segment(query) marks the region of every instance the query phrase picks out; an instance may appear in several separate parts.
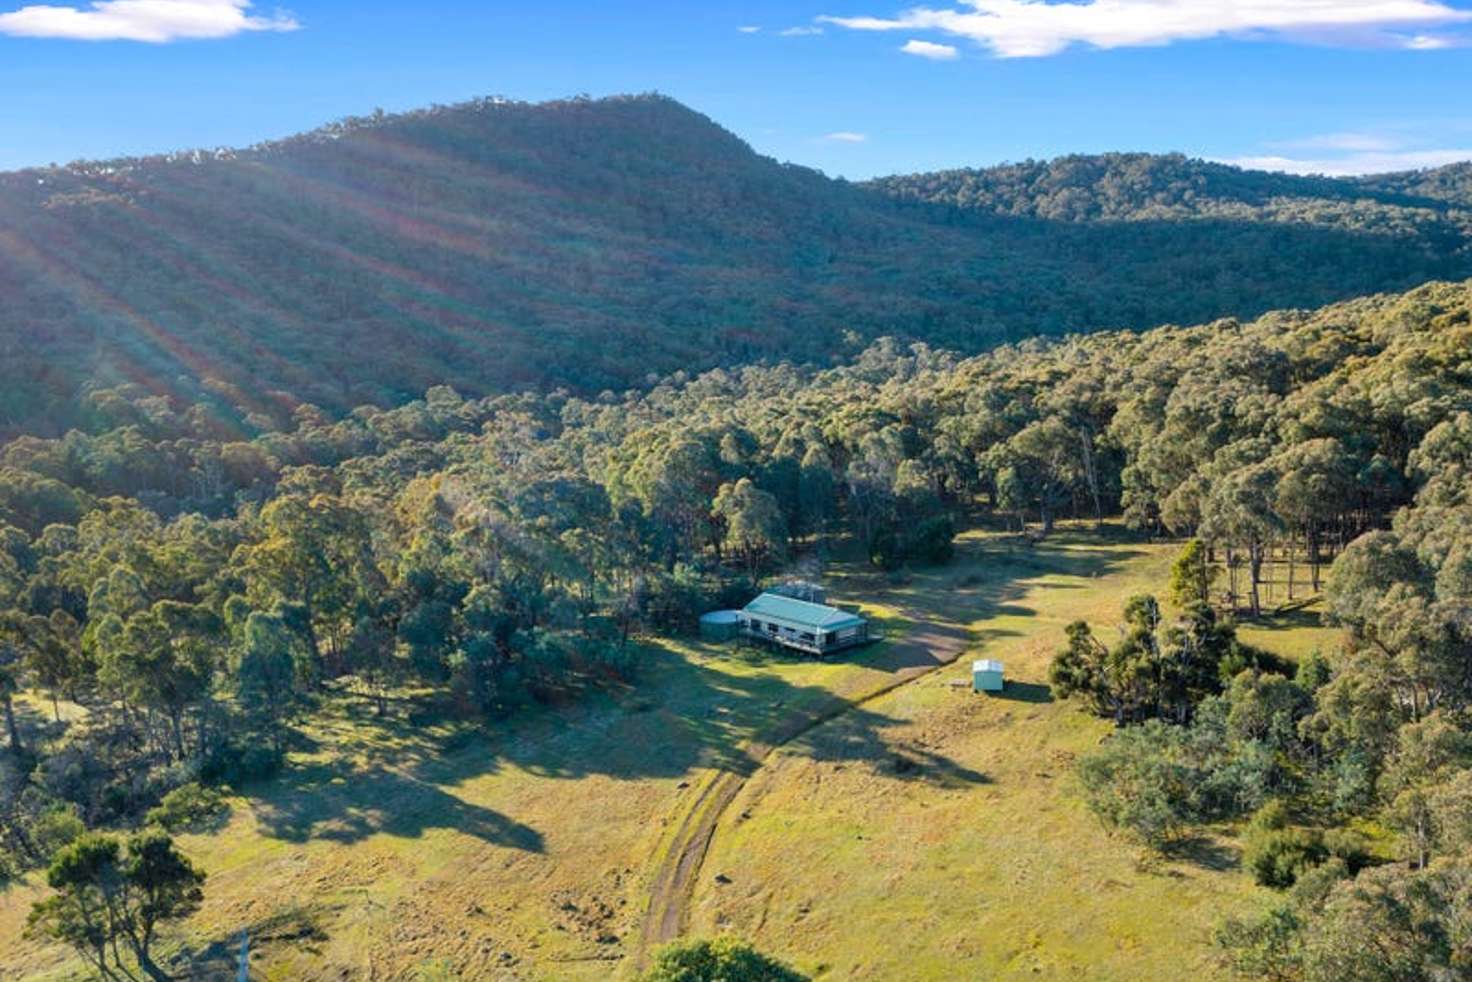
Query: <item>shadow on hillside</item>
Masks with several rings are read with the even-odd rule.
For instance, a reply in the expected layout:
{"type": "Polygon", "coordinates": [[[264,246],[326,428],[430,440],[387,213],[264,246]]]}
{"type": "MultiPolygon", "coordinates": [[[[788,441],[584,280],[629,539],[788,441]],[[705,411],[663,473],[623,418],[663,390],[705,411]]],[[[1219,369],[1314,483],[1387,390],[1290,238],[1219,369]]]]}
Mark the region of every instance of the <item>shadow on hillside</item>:
{"type": "Polygon", "coordinates": [[[25,746],[30,749],[42,744],[59,739],[71,725],[65,720],[59,722],[55,719],[49,701],[44,706],[16,700],[13,706],[15,720],[25,746]]]}
{"type": "Polygon", "coordinates": [[[1288,631],[1324,627],[1325,623],[1321,612],[1316,608],[1300,608],[1276,613],[1267,611],[1261,618],[1253,618],[1249,615],[1239,615],[1239,622],[1255,629],[1273,631],[1288,631]]]}
{"type": "Polygon", "coordinates": [[[286,905],[271,914],[258,918],[244,928],[195,947],[186,945],[168,959],[168,964],[177,971],[176,977],[201,980],[236,979],[243,940],[247,941],[251,959],[259,958],[263,952],[275,947],[286,947],[315,954],[320,952],[320,944],[330,938],[320,923],[324,909],[285,901],[286,905]]]}
{"type": "Polygon", "coordinates": [[[1240,865],[1240,855],[1238,851],[1204,835],[1190,835],[1171,844],[1166,854],[1171,859],[1189,863],[1200,868],[1216,872],[1223,872],[1237,869],[1240,865]]]}
{"type": "MultiPolygon", "coordinates": [[[[346,701],[314,723],[315,740],[299,748],[315,757],[262,786],[253,804],[264,833],[294,842],[317,838],[351,842],[376,833],[415,838],[430,828],[454,827],[501,846],[536,852],[543,848],[541,833],[458,792],[457,788],[507,768],[561,781],[602,774],[619,780],[680,779],[704,767],[750,775],[772,746],[817,760],[863,763],[902,779],[964,785],[988,780],[924,746],[892,738],[892,731],[906,723],[836,694],[823,684],[797,684],[777,669],[800,656],[767,649],[706,647],[710,657],[696,658],[674,646],[650,643],[639,646],[639,685],[620,691],[596,688],[568,705],[540,708],[483,728],[432,723],[421,714],[399,712],[379,719],[364,702],[346,701]]],[[[901,635],[837,656],[875,672],[875,684],[917,677],[990,639],[1018,633],[1008,627],[986,627],[989,619],[1033,617],[1035,612],[1018,601],[1039,577],[1063,587],[1069,577],[1100,577],[1137,554],[1129,549],[1039,546],[1022,553],[1000,540],[965,541],[955,564],[915,572],[905,584],[888,584],[865,569],[837,577],[844,600],[861,599],[912,625],[901,635]]],[[[1026,702],[1048,701],[1047,687],[1014,683],[1003,697],[1026,702]]]]}
{"type": "Polygon", "coordinates": [[[991,698],[1033,704],[1045,704],[1054,702],[1054,698],[1049,686],[1045,684],[1008,681],[1001,692],[989,693],[991,698]]]}
{"type": "Polygon", "coordinates": [[[292,842],[319,839],[351,844],[375,834],[418,839],[430,828],[451,828],[495,845],[531,852],[543,852],[542,834],[495,811],[466,802],[432,784],[377,766],[364,771],[355,769],[344,760],[293,768],[271,787],[271,793],[252,802],[259,826],[266,835],[292,842]]]}
{"type": "Polygon", "coordinates": [[[854,708],[823,724],[815,726],[784,746],[784,752],[827,763],[868,765],[874,772],[902,781],[921,782],[952,788],[987,783],[991,780],[988,776],[959,764],[915,740],[894,740],[886,737],[885,730],[903,725],[907,722],[862,708],[854,708]]]}

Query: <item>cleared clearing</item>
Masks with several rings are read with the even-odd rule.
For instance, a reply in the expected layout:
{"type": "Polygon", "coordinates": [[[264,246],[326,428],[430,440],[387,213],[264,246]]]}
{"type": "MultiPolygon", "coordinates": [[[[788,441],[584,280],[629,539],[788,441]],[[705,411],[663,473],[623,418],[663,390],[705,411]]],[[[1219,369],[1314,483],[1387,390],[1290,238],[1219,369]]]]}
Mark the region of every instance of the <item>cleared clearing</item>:
{"type": "MultiPolygon", "coordinates": [[[[954,564],[895,582],[854,565],[832,570],[838,600],[863,602],[890,639],[825,663],[756,650],[670,642],[646,649],[644,684],[478,732],[415,719],[404,709],[386,722],[348,698],[305,734],[288,774],[237,799],[223,827],[181,841],[210,874],[204,910],[188,923],[175,966],[205,976],[228,970],[242,928],[251,930],[255,978],[268,979],[464,977],[597,978],[630,973],[645,946],[681,924],[697,934],[733,929],[806,970],[831,977],[974,977],[987,974],[1127,978],[1214,974],[1207,932],[1221,912],[1252,902],[1259,892],[1237,870],[1230,842],[1204,842],[1194,859],[1142,866],[1138,849],[1103,832],[1068,789],[1069,762],[1109,731],[1068,705],[1048,702],[1045,668],[1067,622],[1079,617],[1113,625],[1126,596],[1162,586],[1175,547],[1136,544],[1117,534],[1075,531],[1033,548],[1010,536],[968,533],[954,564]],[[1010,685],[1005,698],[982,698],[948,685],[965,667],[938,668],[964,649],[1006,661],[1010,685]],[[876,699],[874,692],[922,676],[876,699]]],[[[0,977],[67,977],[78,968],[66,951],[19,940],[35,884],[0,893],[0,977]]],[[[1318,630],[1302,619],[1251,631],[1251,640],[1295,655],[1322,642],[1318,630]]]]}
{"type": "MultiPolygon", "coordinates": [[[[1215,977],[1209,930],[1221,915],[1252,903],[1260,892],[1236,870],[1236,851],[1228,841],[1203,841],[1179,862],[1144,861],[1139,849],[1105,832],[1070,791],[1071,763],[1109,733],[1109,726],[1049,697],[1046,668],[1068,622],[1085,617],[1106,635],[1128,595],[1161,589],[1174,548],[1108,543],[1087,535],[1061,536],[1028,556],[1014,553],[1005,565],[1009,599],[974,622],[980,653],[1006,662],[1009,690],[1002,696],[981,697],[948,683],[969,678],[969,666],[958,664],[865,706],[865,719],[838,718],[777,751],[737,798],[715,836],[695,899],[690,928],[698,934],[732,929],[816,975],[843,978],[913,978],[1052,977],[1114,979],[1215,977]]],[[[1252,640],[1270,644],[1276,632],[1264,631],[1252,640]]]]}

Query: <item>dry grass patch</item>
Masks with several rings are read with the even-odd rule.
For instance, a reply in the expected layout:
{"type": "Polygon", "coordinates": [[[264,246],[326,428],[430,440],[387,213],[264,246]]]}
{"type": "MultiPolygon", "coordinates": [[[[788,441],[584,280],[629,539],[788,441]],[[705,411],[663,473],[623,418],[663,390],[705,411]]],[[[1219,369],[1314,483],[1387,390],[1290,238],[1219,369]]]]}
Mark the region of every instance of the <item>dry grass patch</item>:
{"type": "MultiPolygon", "coordinates": [[[[602,978],[629,973],[655,867],[704,784],[723,772],[754,775],[723,817],[696,886],[693,930],[740,929],[765,951],[836,977],[956,977],[985,971],[1144,977],[1208,970],[1205,929],[1214,913],[1251,897],[1244,876],[1184,862],[1142,872],[1134,848],[1104,834],[1068,789],[1070,758],[1095,744],[1108,728],[1046,698],[1045,669],[1065,623],[1081,616],[1109,629],[1127,595],[1161,586],[1175,548],[1139,546],[1116,536],[1066,532],[1036,549],[1010,537],[969,532],[953,565],[896,579],[848,563],[830,571],[836,601],[859,603],[884,626],[888,640],[825,662],[754,649],[669,641],[646,646],[641,685],[534,712],[483,730],[413,722],[403,709],[381,721],[364,702],[344,697],[306,727],[285,775],[235,798],[223,829],[179,837],[184,850],[209,873],[204,909],[184,925],[175,966],[207,978],[227,973],[243,930],[251,932],[255,978],[602,978]],[[941,666],[940,647],[959,637],[1008,664],[1012,698],[983,700],[947,686],[967,669],[953,666],[852,709],[898,675],[941,666]],[[793,740],[759,767],[749,747],[789,735],[795,720],[848,708],[840,717],[793,740]]],[[[26,912],[39,891],[34,882],[0,894],[0,978],[66,978],[78,970],[67,951],[20,940],[26,912]]]]}
{"type": "MultiPolygon", "coordinates": [[[[1219,970],[1209,930],[1222,915],[1253,904],[1262,894],[1236,868],[1236,849],[1229,840],[1202,840],[1188,855],[1169,862],[1146,861],[1136,846],[1103,830],[1072,789],[1072,761],[1109,733],[1109,726],[1049,697],[1046,669],[1069,621],[1087,619],[1107,638],[1128,595],[1161,590],[1177,547],[1108,542],[1080,532],[1025,551],[996,542],[995,568],[1008,582],[1005,601],[975,607],[976,655],[1002,659],[1008,668],[1008,693],[985,698],[948,684],[968,676],[961,664],[864,706],[872,718],[856,729],[848,716],[826,725],[774,756],[734,803],[717,835],[695,900],[694,932],[732,930],[815,975],[837,978],[935,978],[1036,977],[1119,979],[1218,976],[1219,970]]],[[[1292,622],[1243,631],[1254,642],[1290,655],[1319,642],[1315,626],[1292,622]]]]}

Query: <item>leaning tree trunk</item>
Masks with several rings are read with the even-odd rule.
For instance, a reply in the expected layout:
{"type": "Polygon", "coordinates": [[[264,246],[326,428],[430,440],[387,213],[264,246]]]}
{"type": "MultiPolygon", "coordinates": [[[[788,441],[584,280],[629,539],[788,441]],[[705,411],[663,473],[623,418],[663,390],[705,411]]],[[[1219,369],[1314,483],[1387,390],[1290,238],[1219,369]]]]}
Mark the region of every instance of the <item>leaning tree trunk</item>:
{"type": "Polygon", "coordinates": [[[146,938],[139,942],[134,944],[134,952],[140,967],[147,976],[155,982],[168,982],[172,977],[155,963],[151,954],[151,938],[146,938]]]}

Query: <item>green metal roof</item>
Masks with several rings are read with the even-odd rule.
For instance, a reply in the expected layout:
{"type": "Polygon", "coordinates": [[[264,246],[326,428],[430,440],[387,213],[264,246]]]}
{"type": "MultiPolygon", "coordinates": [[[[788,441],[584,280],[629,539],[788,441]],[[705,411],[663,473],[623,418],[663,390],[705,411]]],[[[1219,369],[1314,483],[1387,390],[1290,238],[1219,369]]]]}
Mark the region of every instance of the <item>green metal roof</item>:
{"type": "Polygon", "coordinates": [[[843,610],[770,593],[763,593],[750,602],[744,609],[745,614],[760,617],[767,617],[824,630],[834,630],[865,623],[863,618],[843,610]]]}

